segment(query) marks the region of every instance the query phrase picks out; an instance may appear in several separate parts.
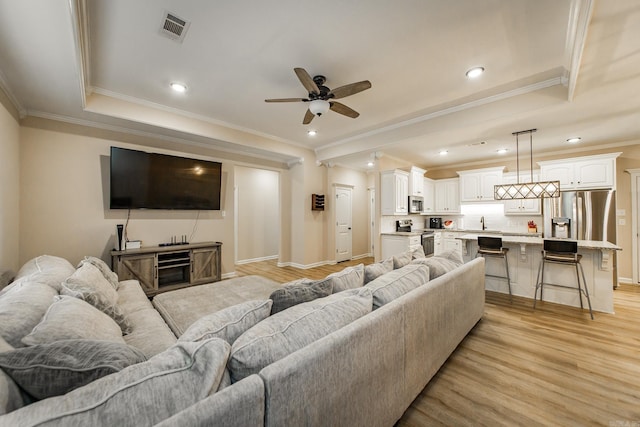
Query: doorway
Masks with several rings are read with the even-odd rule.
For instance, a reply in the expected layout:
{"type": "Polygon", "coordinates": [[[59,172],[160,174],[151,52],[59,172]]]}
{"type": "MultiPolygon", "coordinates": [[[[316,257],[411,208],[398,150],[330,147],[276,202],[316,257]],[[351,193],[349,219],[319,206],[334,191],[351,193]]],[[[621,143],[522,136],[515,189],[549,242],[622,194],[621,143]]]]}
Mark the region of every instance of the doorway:
{"type": "Polygon", "coordinates": [[[336,198],[335,211],[336,221],[336,262],[351,260],[352,256],[352,188],[344,186],[335,186],[336,198]]]}

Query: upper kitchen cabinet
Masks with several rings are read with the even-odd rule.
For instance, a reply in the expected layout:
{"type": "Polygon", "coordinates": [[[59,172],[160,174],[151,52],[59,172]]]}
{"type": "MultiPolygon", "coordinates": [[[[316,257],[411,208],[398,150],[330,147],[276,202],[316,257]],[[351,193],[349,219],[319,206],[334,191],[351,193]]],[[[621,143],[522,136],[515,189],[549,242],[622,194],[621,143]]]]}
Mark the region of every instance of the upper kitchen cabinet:
{"type": "Polygon", "coordinates": [[[405,215],[409,213],[408,203],[409,173],[401,170],[380,171],[381,177],[381,189],[380,193],[381,201],[381,215],[405,215]]]}
{"type": "Polygon", "coordinates": [[[409,174],[409,196],[417,196],[424,197],[424,175],[426,172],[426,170],[414,166],[410,168],[409,174]]]}
{"type": "MultiPolygon", "coordinates": [[[[504,200],[504,209],[505,215],[541,215],[541,206],[540,199],[515,199],[513,200],[504,200]]],[[[503,184],[514,184],[518,183],[518,177],[516,172],[503,174],[503,184]]],[[[524,172],[520,172],[520,183],[523,183],[531,181],[532,176],[530,171],[526,171],[524,172]]],[[[539,174],[534,171],[533,180],[536,181],[539,179],[539,174]]]]}
{"type": "Polygon", "coordinates": [[[539,162],[541,181],[559,180],[561,191],[567,190],[611,188],[615,189],[616,183],[616,176],[615,159],[622,153],[609,153],[611,154],[598,155],[565,159],[539,162]]]}
{"type": "Polygon", "coordinates": [[[434,180],[434,213],[441,214],[451,214],[460,212],[459,182],[459,178],[453,178],[449,179],[434,180]]]}
{"type": "Polygon", "coordinates": [[[435,184],[433,180],[428,178],[423,178],[423,194],[424,192],[423,214],[430,214],[434,213],[435,209],[435,184]]]}
{"type": "Polygon", "coordinates": [[[494,186],[502,184],[502,178],[504,167],[497,167],[491,168],[463,171],[456,172],[460,175],[460,202],[494,201],[494,186]]]}

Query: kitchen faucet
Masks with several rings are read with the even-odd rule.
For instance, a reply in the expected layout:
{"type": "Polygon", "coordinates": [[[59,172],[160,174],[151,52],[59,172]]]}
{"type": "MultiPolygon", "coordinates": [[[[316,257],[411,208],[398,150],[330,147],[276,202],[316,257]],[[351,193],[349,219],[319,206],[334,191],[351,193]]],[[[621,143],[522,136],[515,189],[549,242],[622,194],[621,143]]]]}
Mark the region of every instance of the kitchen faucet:
{"type": "Polygon", "coordinates": [[[483,215],[480,220],[482,226],[482,230],[485,230],[486,228],[485,223],[485,219],[483,215]]]}

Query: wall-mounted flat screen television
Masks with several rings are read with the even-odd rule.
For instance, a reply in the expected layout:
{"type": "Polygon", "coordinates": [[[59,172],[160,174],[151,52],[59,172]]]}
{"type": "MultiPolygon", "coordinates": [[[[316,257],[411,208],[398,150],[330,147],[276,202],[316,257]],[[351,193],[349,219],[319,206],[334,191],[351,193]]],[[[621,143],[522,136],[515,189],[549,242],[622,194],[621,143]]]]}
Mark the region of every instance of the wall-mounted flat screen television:
{"type": "Polygon", "coordinates": [[[110,166],[110,209],[161,209],[184,210],[220,210],[221,178],[221,163],[127,149],[111,147],[110,166]]]}

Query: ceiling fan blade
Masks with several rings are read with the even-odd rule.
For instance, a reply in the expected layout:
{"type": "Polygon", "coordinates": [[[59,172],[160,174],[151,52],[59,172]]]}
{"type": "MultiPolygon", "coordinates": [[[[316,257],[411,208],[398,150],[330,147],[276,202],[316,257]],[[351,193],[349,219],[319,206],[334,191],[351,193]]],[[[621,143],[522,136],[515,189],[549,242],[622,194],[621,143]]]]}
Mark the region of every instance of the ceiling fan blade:
{"type": "Polygon", "coordinates": [[[283,98],[279,99],[265,99],[265,102],[302,102],[309,101],[305,98],[283,98]]]}
{"type": "Polygon", "coordinates": [[[352,118],[357,118],[359,115],[359,113],[347,106],[338,102],[332,101],[330,101],[330,110],[349,117],[352,118]]]}
{"type": "Polygon", "coordinates": [[[302,68],[293,68],[296,74],[302,84],[309,93],[317,94],[321,93],[318,87],[306,70],[302,68]]]}
{"type": "Polygon", "coordinates": [[[308,124],[312,121],[315,116],[308,108],[303,119],[303,124],[308,124]]]}
{"type": "Polygon", "coordinates": [[[371,83],[367,80],[365,80],[336,88],[329,92],[329,97],[334,99],[338,99],[342,98],[358,93],[367,89],[371,88],[371,83]]]}

